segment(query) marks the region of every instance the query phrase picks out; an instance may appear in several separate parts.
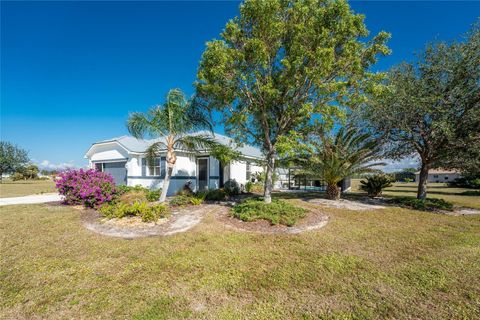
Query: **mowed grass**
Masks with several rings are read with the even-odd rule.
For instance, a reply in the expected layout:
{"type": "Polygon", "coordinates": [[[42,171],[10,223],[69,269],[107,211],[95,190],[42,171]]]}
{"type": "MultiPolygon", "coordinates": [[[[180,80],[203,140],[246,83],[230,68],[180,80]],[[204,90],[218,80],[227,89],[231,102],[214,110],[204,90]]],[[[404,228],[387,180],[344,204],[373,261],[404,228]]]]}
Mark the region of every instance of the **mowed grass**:
{"type": "MultiPolygon", "coordinates": [[[[480,196],[473,196],[461,195],[462,192],[471,191],[472,189],[448,187],[447,183],[428,183],[427,188],[427,198],[439,198],[452,203],[457,206],[467,207],[480,209],[480,196]]],[[[398,197],[407,196],[416,197],[418,184],[416,183],[405,183],[397,182],[393,184],[393,186],[388,188],[383,191],[383,196],[398,197]]],[[[352,179],[352,191],[358,193],[362,192],[359,188],[361,179],[352,179]]]]}
{"type": "MultiPolygon", "coordinates": [[[[208,216],[191,231],[168,237],[153,237],[128,240],[103,236],[90,232],[82,226],[79,211],[72,208],[46,205],[0,206],[1,263],[0,268],[0,319],[46,318],[51,319],[339,319],[478,319],[480,315],[480,216],[450,216],[391,207],[374,211],[351,211],[336,209],[323,209],[331,217],[328,225],[321,230],[295,235],[264,235],[232,231],[226,228],[212,216],[208,216]]],[[[297,199],[289,199],[294,203],[312,206],[297,199]]]]}
{"type": "Polygon", "coordinates": [[[0,182],[0,198],[13,197],[23,196],[36,194],[49,193],[56,192],[55,185],[54,181],[50,180],[26,180],[18,181],[4,180],[0,182]]]}

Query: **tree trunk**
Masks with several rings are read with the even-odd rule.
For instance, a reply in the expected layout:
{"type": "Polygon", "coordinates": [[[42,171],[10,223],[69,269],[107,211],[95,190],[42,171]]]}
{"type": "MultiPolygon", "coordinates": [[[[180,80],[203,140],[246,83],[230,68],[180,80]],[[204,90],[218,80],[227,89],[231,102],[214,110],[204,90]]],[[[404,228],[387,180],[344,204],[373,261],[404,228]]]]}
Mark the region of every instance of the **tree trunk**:
{"type": "Polygon", "coordinates": [[[326,198],[332,200],[338,200],[340,197],[340,188],[335,184],[328,183],[327,185],[326,194],[326,198]]]}
{"type": "Polygon", "coordinates": [[[160,203],[165,202],[172,174],[174,165],[167,162],[167,171],[165,176],[163,185],[162,190],[159,201],[160,203]]]}
{"type": "Polygon", "coordinates": [[[275,153],[271,152],[267,154],[267,167],[265,183],[264,190],[264,202],[268,204],[271,203],[271,196],[273,188],[273,175],[275,168],[275,153]]]}
{"type": "Polygon", "coordinates": [[[429,165],[426,163],[422,162],[421,170],[420,171],[418,184],[417,199],[425,199],[427,195],[427,183],[428,177],[429,165]]]}

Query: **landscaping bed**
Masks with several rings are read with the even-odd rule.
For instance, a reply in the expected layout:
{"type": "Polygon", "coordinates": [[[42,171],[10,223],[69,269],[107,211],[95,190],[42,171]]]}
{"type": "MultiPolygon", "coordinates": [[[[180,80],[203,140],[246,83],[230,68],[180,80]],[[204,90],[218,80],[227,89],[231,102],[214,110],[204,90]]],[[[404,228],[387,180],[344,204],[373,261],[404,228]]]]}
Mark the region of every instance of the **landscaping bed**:
{"type": "Polygon", "coordinates": [[[322,228],[328,223],[329,217],[318,209],[306,208],[301,206],[297,206],[285,201],[273,200],[272,204],[263,204],[261,199],[250,198],[240,203],[236,204],[233,208],[225,207],[221,210],[217,211],[216,219],[227,228],[239,231],[267,234],[288,233],[293,234],[322,228]],[[264,208],[273,205],[270,210],[264,208]],[[282,209],[278,211],[278,206],[282,206],[282,209]]]}

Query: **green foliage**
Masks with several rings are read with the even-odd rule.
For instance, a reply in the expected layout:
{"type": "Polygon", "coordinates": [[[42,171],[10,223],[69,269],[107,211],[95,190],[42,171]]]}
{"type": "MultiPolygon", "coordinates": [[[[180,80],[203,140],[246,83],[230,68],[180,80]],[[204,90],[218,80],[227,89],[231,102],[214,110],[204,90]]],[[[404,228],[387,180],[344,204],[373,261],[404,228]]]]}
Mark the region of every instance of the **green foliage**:
{"type": "Polygon", "coordinates": [[[442,210],[453,211],[453,204],[442,199],[432,198],[421,199],[417,199],[413,197],[396,197],[391,199],[391,202],[397,204],[413,209],[425,211],[433,211],[442,210]]]}
{"type": "Polygon", "coordinates": [[[143,190],[130,190],[132,191],[125,192],[118,196],[118,201],[122,203],[128,204],[132,204],[136,202],[147,202],[146,192],[143,190]]]}
{"type": "Polygon", "coordinates": [[[10,176],[10,178],[13,182],[14,181],[24,180],[24,178],[23,174],[19,172],[16,172],[14,173],[10,176]]]}
{"type": "Polygon", "coordinates": [[[146,197],[149,202],[154,202],[159,200],[161,195],[162,189],[158,189],[154,190],[148,190],[146,197]]]}
{"type": "MultiPolygon", "coordinates": [[[[382,31],[367,43],[359,41],[369,34],[363,22],[364,16],[353,13],[346,1],[307,0],[303,1],[259,0],[247,0],[240,7],[240,15],[228,22],[219,39],[208,42],[199,67],[196,84],[196,101],[206,108],[219,110],[223,114],[226,131],[238,141],[246,143],[252,142],[264,149],[267,159],[267,170],[274,173],[276,156],[279,151],[288,149],[287,145],[296,143],[292,137],[316,116],[321,114],[323,121],[331,123],[333,118],[344,117],[345,110],[339,106],[353,106],[364,101],[364,90],[373,90],[383,75],[369,72],[370,67],[375,63],[379,54],[388,54],[389,50],[385,44],[390,35],[382,31]]],[[[268,180],[265,199],[269,201],[273,184],[268,180]]]]}
{"type": "Polygon", "coordinates": [[[379,171],[373,167],[383,164],[379,162],[373,162],[379,157],[380,151],[377,141],[370,134],[359,132],[358,128],[350,127],[341,127],[335,134],[331,133],[325,133],[324,129],[320,127],[316,127],[309,135],[308,143],[305,145],[303,154],[299,155],[298,163],[304,168],[303,173],[322,178],[330,187],[331,193],[326,193],[330,197],[338,197],[335,186],[343,179],[347,177],[360,174],[379,171]]]}
{"type": "MultiPolygon", "coordinates": [[[[166,176],[159,200],[161,202],[165,201],[172,171],[177,159],[175,152],[179,149],[187,151],[198,151],[211,150],[219,147],[219,143],[213,138],[211,120],[206,110],[198,107],[198,105],[186,99],[185,94],[179,89],[173,89],[168,92],[165,103],[163,105],[152,108],[146,114],[137,112],[130,114],[127,124],[128,129],[131,134],[138,139],[142,139],[146,137],[156,138],[156,142],[150,145],[146,150],[147,156],[147,163],[151,164],[155,158],[166,153],[166,161],[167,165],[166,176]],[[200,130],[202,129],[208,129],[208,131],[192,134],[191,132],[200,130]]],[[[224,146],[220,148],[225,151],[228,147],[224,146]]]]}
{"type": "Polygon", "coordinates": [[[197,205],[201,205],[204,201],[206,198],[208,193],[206,192],[197,192],[199,193],[185,194],[181,194],[176,196],[172,199],[170,200],[169,204],[172,206],[178,206],[197,205]]]}
{"type": "Polygon", "coordinates": [[[116,203],[111,203],[102,205],[99,209],[99,212],[103,215],[108,218],[123,218],[129,216],[137,216],[141,217],[143,222],[151,222],[156,221],[160,218],[168,217],[169,213],[168,207],[162,204],[149,205],[148,203],[144,202],[137,202],[129,203],[120,202],[116,203]]]}
{"type": "Polygon", "coordinates": [[[248,181],[245,185],[245,191],[247,192],[251,192],[251,191],[253,187],[253,183],[250,181],[248,181]]]}
{"type": "Polygon", "coordinates": [[[170,200],[169,203],[170,206],[185,206],[191,204],[191,196],[187,195],[177,195],[170,200]]]}
{"type": "Polygon", "coordinates": [[[449,186],[454,187],[467,188],[476,189],[480,189],[480,173],[479,175],[475,175],[467,176],[455,179],[455,180],[448,183],[449,186]]]}
{"type": "Polygon", "coordinates": [[[6,141],[0,141],[0,180],[2,174],[7,173],[12,173],[29,162],[28,152],[11,143],[6,141]]]}
{"type": "Polygon", "coordinates": [[[480,196],[480,190],[467,190],[469,191],[465,191],[461,193],[460,194],[460,195],[471,196],[480,196]]]}
{"type": "Polygon", "coordinates": [[[223,201],[226,199],[227,195],[224,189],[212,189],[214,190],[209,190],[206,195],[205,200],[210,201],[223,201]]]}
{"type": "MultiPolygon", "coordinates": [[[[396,159],[416,154],[422,161],[422,167],[427,168],[437,167],[480,170],[480,140],[478,136],[480,125],[480,99],[478,93],[480,89],[480,24],[477,24],[467,36],[465,41],[448,44],[443,42],[430,44],[415,63],[404,63],[391,69],[386,82],[388,89],[374,94],[363,110],[362,115],[371,130],[386,139],[387,156],[396,159]]],[[[426,189],[427,169],[420,174],[419,187],[417,197],[426,197],[426,189]]]]}
{"type": "Polygon", "coordinates": [[[229,196],[234,196],[240,194],[241,191],[240,186],[236,180],[234,179],[233,179],[226,181],[224,184],[224,189],[225,193],[229,196]]]}
{"type": "Polygon", "coordinates": [[[367,192],[369,196],[373,198],[382,195],[382,190],[388,187],[392,186],[393,179],[389,176],[384,174],[374,174],[376,175],[369,176],[364,180],[360,180],[360,189],[367,192]]]}
{"type": "Polygon", "coordinates": [[[301,218],[305,217],[307,210],[295,206],[283,200],[275,199],[269,204],[264,203],[261,199],[250,199],[238,204],[233,207],[233,216],[243,221],[249,222],[261,219],[269,221],[272,225],[281,224],[289,226],[292,226],[301,218]]]}
{"type": "Polygon", "coordinates": [[[135,200],[142,201],[154,202],[159,200],[162,189],[151,190],[140,185],[132,186],[121,185],[117,187],[117,192],[120,198],[120,199],[124,198],[123,202],[131,203],[135,200]],[[133,198],[129,202],[128,198],[133,198]]]}
{"type": "Polygon", "coordinates": [[[39,171],[38,167],[36,165],[30,164],[30,165],[18,167],[16,172],[12,175],[12,179],[13,181],[22,180],[31,180],[38,179],[38,175],[39,171]]]}

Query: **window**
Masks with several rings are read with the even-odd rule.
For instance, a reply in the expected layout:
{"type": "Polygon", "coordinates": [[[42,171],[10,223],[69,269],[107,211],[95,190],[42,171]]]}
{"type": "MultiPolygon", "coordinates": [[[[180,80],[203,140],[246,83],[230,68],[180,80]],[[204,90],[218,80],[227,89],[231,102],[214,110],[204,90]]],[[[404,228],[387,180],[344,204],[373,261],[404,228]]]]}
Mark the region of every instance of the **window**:
{"type": "Polygon", "coordinates": [[[447,175],[446,177],[444,177],[445,180],[449,180],[448,179],[447,175]]]}
{"type": "Polygon", "coordinates": [[[248,162],[246,164],[246,180],[249,181],[250,181],[251,177],[251,164],[252,163],[248,162]]]}
{"type": "Polygon", "coordinates": [[[437,178],[438,178],[438,175],[435,175],[432,177],[437,178]]]}
{"type": "Polygon", "coordinates": [[[103,163],[95,163],[95,169],[100,172],[104,171],[103,170],[103,163]]]}
{"type": "Polygon", "coordinates": [[[150,176],[160,176],[161,174],[160,158],[155,158],[153,163],[149,163],[147,159],[146,158],[147,170],[147,175],[150,176]],[[151,167],[150,164],[153,164],[151,167]]]}

